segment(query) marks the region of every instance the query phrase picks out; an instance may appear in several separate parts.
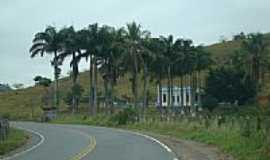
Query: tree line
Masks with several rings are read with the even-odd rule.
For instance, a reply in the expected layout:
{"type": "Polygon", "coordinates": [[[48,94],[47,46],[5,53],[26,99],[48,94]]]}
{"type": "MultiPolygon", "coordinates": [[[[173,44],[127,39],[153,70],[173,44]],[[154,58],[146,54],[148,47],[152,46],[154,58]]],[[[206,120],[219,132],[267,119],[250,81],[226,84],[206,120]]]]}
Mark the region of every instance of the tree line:
{"type": "MultiPolygon", "coordinates": [[[[189,85],[193,90],[191,98],[194,103],[195,92],[198,92],[198,105],[201,106],[201,97],[203,85],[201,77],[205,77],[204,71],[209,69],[214,62],[209,52],[208,53],[203,45],[195,45],[191,39],[174,38],[173,35],[156,37],[152,37],[150,31],[144,30],[140,24],[133,22],[123,27],[117,28],[106,25],[91,24],[83,29],[77,30],[72,26],[68,27],[64,27],[59,30],[55,27],[51,26],[46,27],[44,31],[36,33],[33,39],[33,43],[30,49],[31,57],[42,56],[48,54],[53,57],[51,63],[54,70],[54,77],[55,81],[54,86],[54,106],[59,109],[59,77],[61,73],[61,66],[67,57],[71,57],[70,65],[71,69],[72,84],[72,90],[74,93],[80,90],[78,82],[79,68],[79,64],[82,59],[89,61],[89,113],[94,116],[97,111],[98,96],[97,95],[97,78],[100,74],[104,81],[105,104],[111,114],[113,111],[113,106],[114,88],[117,83],[118,79],[126,74],[130,74],[131,89],[134,99],[134,108],[140,108],[142,112],[147,108],[149,83],[150,79],[154,79],[161,91],[162,82],[166,80],[168,89],[168,105],[172,106],[171,96],[173,92],[172,89],[175,84],[175,79],[180,79],[180,86],[189,85]],[[138,89],[139,84],[139,80],[141,73],[143,76],[143,95],[140,97],[138,89]]],[[[239,65],[239,67],[244,67],[245,73],[251,76],[254,81],[259,84],[262,78],[265,65],[262,56],[265,51],[265,47],[262,34],[252,34],[243,40],[243,47],[246,52],[241,52],[241,54],[234,54],[240,57],[242,53],[245,54],[239,63],[243,62],[249,66],[239,65]]],[[[73,113],[78,110],[78,96],[71,94],[72,100],[71,104],[73,113]]],[[[159,99],[161,103],[162,97],[160,93],[159,99]]],[[[236,69],[238,63],[233,63],[236,69]]],[[[181,93],[181,99],[183,99],[183,93],[181,93]]],[[[230,63],[235,59],[231,58],[230,63]]]]}

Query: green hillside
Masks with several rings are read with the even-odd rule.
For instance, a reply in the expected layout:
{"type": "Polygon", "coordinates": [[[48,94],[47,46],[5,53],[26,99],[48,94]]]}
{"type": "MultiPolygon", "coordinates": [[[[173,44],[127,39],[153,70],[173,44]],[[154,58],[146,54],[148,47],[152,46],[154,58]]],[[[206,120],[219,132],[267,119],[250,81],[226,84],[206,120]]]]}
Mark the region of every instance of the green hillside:
{"type": "MultiPolygon", "coordinates": [[[[214,44],[206,47],[207,51],[211,52],[213,57],[216,61],[217,62],[224,62],[225,58],[229,56],[230,55],[234,54],[237,49],[238,51],[241,47],[241,45],[242,41],[240,40],[236,41],[228,41],[214,44]]],[[[268,34],[264,34],[264,37],[267,44],[270,44],[270,33],[266,33],[268,34]]]]}
{"type": "MultiPolygon", "coordinates": [[[[39,86],[34,86],[36,87],[31,87],[24,89],[13,91],[9,91],[4,93],[0,93],[0,115],[10,116],[13,118],[30,118],[33,112],[34,117],[38,117],[41,112],[41,98],[45,90],[45,89],[39,86]]],[[[221,64],[227,56],[233,54],[235,50],[238,50],[241,46],[241,41],[229,41],[227,42],[214,44],[209,46],[206,48],[212,55],[215,60],[221,64]]],[[[115,96],[122,99],[132,99],[131,86],[128,75],[119,79],[114,91],[115,96]]],[[[80,85],[84,88],[84,97],[87,97],[89,88],[89,72],[82,72],[79,76],[79,81],[80,85]]],[[[71,79],[67,77],[60,80],[60,94],[62,98],[65,95],[71,86],[71,79]]],[[[152,81],[150,84],[150,98],[152,101],[155,100],[156,94],[156,84],[152,81]]],[[[98,77],[98,94],[101,95],[103,91],[103,83],[102,78],[98,77]]],[[[266,40],[270,45],[270,34],[265,34],[266,40]]],[[[62,100],[61,103],[61,108],[64,109],[67,107],[62,100]]],[[[139,85],[140,89],[140,92],[142,92],[142,86],[144,85],[139,85]]],[[[174,83],[179,83],[176,79],[174,83]]],[[[81,106],[86,106],[86,104],[82,104],[81,106]]],[[[270,88],[269,86],[265,88],[270,88]]]]}
{"type": "MultiPolygon", "coordinates": [[[[31,117],[32,113],[34,116],[34,118],[40,117],[42,104],[41,102],[42,96],[45,93],[46,89],[40,86],[35,86],[19,90],[6,92],[4,93],[0,93],[0,115],[8,116],[12,118],[26,119],[31,117]]],[[[118,81],[118,85],[114,88],[114,93],[118,98],[125,99],[132,99],[132,95],[130,87],[131,83],[130,84],[128,76],[124,76],[126,77],[121,77],[118,81]]],[[[82,72],[79,76],[79,84],[83,87],[84,91],[84,97],[87,98],[89,89],[89,72],[82,72]]],[[[71,81],[69,77],[64,78],[59,81],[60,94],[61,98],[63,98],[69,90],[71,85],[71,81]]],[[[103,95],[103,80],[98,76],[98,95],[103,95]]],[[[153,99],[155,98],[156,86],[153,81],[150,85],[150,98],[153,99]]],[[[67,107],[65,103],[62,100],[60,106],[62,110],[65,110],[67,107]]],[[[82,107],[87,107],[87,103],[85,104],[81,104],[82,107]]],[[[142,95],[142,85],[140,85],[140,91],[142,95]]]]}

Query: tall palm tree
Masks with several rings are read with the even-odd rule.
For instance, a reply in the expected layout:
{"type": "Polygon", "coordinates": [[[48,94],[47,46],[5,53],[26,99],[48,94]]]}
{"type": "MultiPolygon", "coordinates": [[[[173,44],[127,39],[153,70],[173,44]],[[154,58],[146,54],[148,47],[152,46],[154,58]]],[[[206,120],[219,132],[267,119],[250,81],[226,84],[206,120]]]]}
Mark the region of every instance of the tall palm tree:
{"type": "Polygon", "coordinates": [[[199,107],[201,107],[202,103],[201,105],[202,88],[202,74],[201,74],[204,70],[208,69],[213,62],[212,60],[209,52],[207,52],[203,46],[197,46],[195,49],[195,62],[196,86],[195,84],[196,91],[198,95],[198,100],[197,98],[198,106],[199,107]]]}
{"type": "Polygon", "coordinates": [[[161,108],[162,106],[162,83],[163,75],[165,75],[167,73],[166,70],[167,65],[164,62],[164,58],[163,51],[164,47],[160,38],[152,38],[150,43],[149,46],[149,47],[153,54],[154,52],[154,57],[155,57],[151,63],[149,67],[150,77],[152,79],[156,79],[156,83],[158,87],[158,90],[159,94],[157,107],[161,108]]]}
{"type": "Polygon", "coordinates": [[[130,23],[128,23],[127,26],[126,36],[125,43],[127,49],[127,53],[125,57],[126,66],[131,73],[132,77],[131,79],[132,85],[132,92],[134,96],[134,107],[137,108],[138,104],[138,77],[140,70],[140,65],[142,58],[142,54],[144,49],[143,44],[143,40],[144,38],[149,36],[150,33],[147,31],[142,30],[142,29],[141,25],[137,24],[134,22],[130,23]]]}
{"type": "Polygon", "coordinates": [[[142,109],[143,115],[145,110],[148,106],[148,93],[149,79],[150,73],[149,73],[151,66],[155,62],[157,49],[156,47],[158,47],[156,41],[156,39],[153,39],[149,37],[145,37],[145,38],[143,41],[143,46],[144,48],[142,53],[143,67],[143,107],[142,109]]]}
{"type": "Polygon", "coordinates": [[[177,39],[175,42],[174,46],[176,54],[174,59],[174,63],[175,62],[173,67],[174,69],[174,74],[179,76],[180,78],[180,89],[181,87],[180,93],[181,105],[183,108],[184,104],[184,100],[183,102],[184,97],[184,93],[183,88],[184,90],[184,84],[183,80],[186,73],[185,58],[186,58],[185,56],[184,41],[186,40],[182,39],[177,39]]]}
{"type": "Polygon", "coordinates": [[[263,72],[265,64],[263,59],[267,59],[266,54],[266,47],[267,47],[266,43],[262,34],[258,33],[256,34],[250,34],[243,42],[243,47],[248,53],[248,57],[250,65],[251,65],[249,71],[251,76],[256,83],[257,89],[258,90],[260,89],[262,80],[264,76],[264,72],[263,72]]]}
{"type": "Polygon", "coordinates": [[[176,49],[176,47],[174,43],[174,39],[172,35],[167,36],[169,37],[165,37],[161,36],[160,38],[164,49],[163,50],[164,60],[163,58],[163,63],[165,63],[167,67],[166,66],[167,74],[167,78],[168,102],[168,107],[170,107],[172,106],[172,102],[173,84],[173,79],[174,75],[173,71],[174,71],[175,58],[176,54],[175,55],[176,49]]]}
{"type": "Polygon", "coordinates": [[[83,41],[83,48],[86,52],[82,53],[82,57],[85,57],[90,62],[89,65],[89,112],[91,115],[95,115],[97,111],[97,81],[98,69],[98,65],[102,60],[100,55],[99,55],[102,51],[101,49],[102,45],[103,37],[100,37],[100,28],[97,23],[93,23],[95,24],[91,24],[86,28],[81,31],[84,33],[83,41]]]}
{"type": "MultiPolygon", "coordinates": [[[[71,88],[75,88],[76,85],[78,85],[78,81],[79,69],[78,65],[80,61],[81,57],[81,43],[80,38],[78,34],[73,27],[73,26],[70,27],[61,29],[59,33],[64,38],[63,43],[63,49],[61,53],[59,54],[58,59],[62,61],[66,58],[71,56],[71,59],[70,66],[72,69],[72,76],[71,74],[72,79],[72,83],[73,87],[71,88]]],[[[78,111],[78,99],[76,95],[74,93],[72,96],[72,113],[74,113],[77,109],[78,111]]]]}
{"type": "Polygon", "coordinates": [[[32,58],[36,57],[37,55],[41,55],[39,56],[43,57],[45,53],[48,54],[53,55],[53,59],[51,62],[51,64],[54,68],[54,77],[55,81],[54,90],[54,104],[57,109],[59,108],[59,92],[58,81],[61,70],[59,67],[61,64],[61,63],[57,58],[58,54],[62,49],[62,45],[63,39],[55,27],[49,26],[44,30],[46,31],[35,34],[33,41],[33,44],[30,49],[31,57],[32,58]]]}
{"type": "MultiPolygon", "coordinates": [[[[184,40],[184,46],[183,51],[185,55],[185,60],[184,60],[186,65],[185,67],[187,75],[188,80],[187,80],[191,90],[191,97],[189,99],[191,103],[191,107],[194,107],[194,99],[195,95],[194,78],[195,60],[195,53],[193,43],[191,40],[184,40]]],[[[189,112],[191,108],[188,108],[189,112]]]]}
{"type": "Polygon", "coordinates": [[[100,36],[103,36],[104,39],[101,47],[102,49],[101,58],[102,56],[102,63],[100,69],[99,69],[102,74],[104,82],[105,96],[105,100],[106,108],[109,108],[111,115],[113,112],[113,98],[112,100],[113,93],[113,89],[118,77],[122,74],[122,70],[121,68],[123,59],[122,54],[124,50],[122,43],[124,42],[124,30],[123,28],[117,29],[108,26],[104,26],[101,28],[101,32],[100,36]]]}

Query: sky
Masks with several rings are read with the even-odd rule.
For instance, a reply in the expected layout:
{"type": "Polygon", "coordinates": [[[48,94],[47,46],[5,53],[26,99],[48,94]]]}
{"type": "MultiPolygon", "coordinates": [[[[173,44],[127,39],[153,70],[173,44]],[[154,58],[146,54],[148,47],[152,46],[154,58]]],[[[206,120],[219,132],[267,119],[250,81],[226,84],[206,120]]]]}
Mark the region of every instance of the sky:
{"type": "MultiPolygon", "coordinates": [[[[31,59],[29,51],[34,34],[45,29],[46,26],[51,25],[61,28],[64,26],[74,25],[76,29],[80,29],[90,24],[94,23],[105,24],[117,27],[125,26],[129,22],[135,21],[141,24],[144,29],[151,31],[152,36],[167,35],[171,34],[180,38],[188,38],[193,40],[195,44],[202,44],[207,45],[219,42],[222,36],[229,38],[242,31],[246,33],[255,32],[270,32],[270,0],[163,0],[0,0],[0,83],[7,83],[11,84],[18,83],[22,83],[26,86],[33,85],[33,78],[37,75],[53,78],[53,69],[50,65],[50,55],[43,58],[39,58],[31,59]]],[[[62,76],[65,76],[70,69],[67,61],[63,68],[62,76]]],[[[80,70],[83,71],[87,69],[88,63],[83,61],[80,65],[80,70]]]]}

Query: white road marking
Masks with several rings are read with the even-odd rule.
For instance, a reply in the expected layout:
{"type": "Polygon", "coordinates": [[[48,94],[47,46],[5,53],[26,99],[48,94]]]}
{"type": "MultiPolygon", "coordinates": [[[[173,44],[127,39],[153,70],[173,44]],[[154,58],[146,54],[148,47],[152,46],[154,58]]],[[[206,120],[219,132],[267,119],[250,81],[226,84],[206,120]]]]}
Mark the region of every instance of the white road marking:
{"type": "MultiPolygon", "coordinates": [[[[172,151],[167,145],[152,137],[144,134],[132,131],[125,130],[121,129],[117,129],[111,128],[112,129],[117,130],[121,132],[124,132],[132,134],[143,137],[150,140],[155,142],[156,143],[157,143],[161,146],[167,151],[171,153],[172,153],[172,151]]],[[[106,128],[104,127],[99,127],[102,128],[106,128]]]]}
{"type": "Polygon", "coordinates": [[[144,137],[153,141],[157,143],[167,150],[167,151],[171,153],[172,151],[168,146],[156,139],[150,136],[135,132],[131,132],[134,134],[144,137]]]}
{"type": "Polygon", "coordinates": [[[40,133],[33,130],[28,129],[21,127],[16,127],[16,128],[24,130],[30,132],[39,136],[41,140],[37,144],[32,146],[32,147],[21,152],[20,152],[8,157],[6,157],[0,160],[10,160],[17,157],[27,153],[35,149],[40,146],[40,145],[44,143],[45,139],[45,137],[40,133]]]}
{"type": "MultiPolygon", "coordinates": [[[[161,146],[168,152],[173,153],[171,148],[170,148],[165,144],[154,138],[150,136],[140,133],[137,132],[124,130],[120,129],[115,129],[121,132],[123,132],[130,133],[135,135],[144,137],[145,138],[155,142],[156,143],[157,143],[161,146]]],[[[178,158],[173,158],[173,160],[178,160],[178,158]]],[[[99,128],[103,128],[105,127],[101,127],[99,128]]]]}

